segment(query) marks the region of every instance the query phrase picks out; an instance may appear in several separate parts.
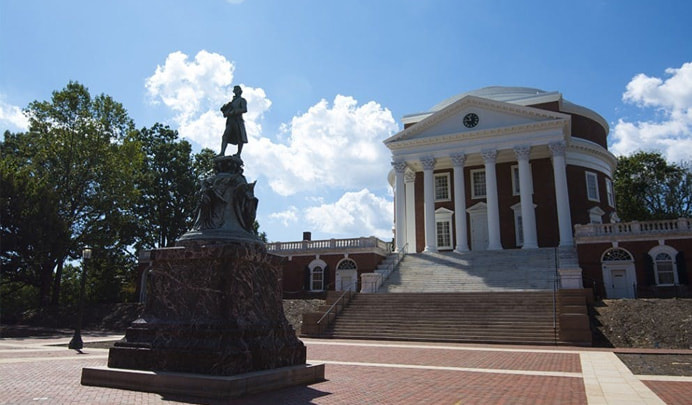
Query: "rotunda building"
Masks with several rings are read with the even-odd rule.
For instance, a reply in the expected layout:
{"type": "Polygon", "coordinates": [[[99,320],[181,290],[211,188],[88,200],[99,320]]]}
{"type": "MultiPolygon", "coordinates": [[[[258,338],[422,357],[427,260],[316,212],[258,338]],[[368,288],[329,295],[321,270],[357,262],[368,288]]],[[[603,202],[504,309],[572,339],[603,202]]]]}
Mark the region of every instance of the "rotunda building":
{"type": "Polygon", "coordinates": [[[616,220],[612,178],[617,160],[607,149],[608,123],[597,112],[565,100],[560,92],[521,87],[485,87],[444,100],[426,112],[403,116],[404,130],[383,141],[391,151],[393,168],[388,179],[394,190],[394,231],[397,250],[405,249],[410,253],[446,250],[465,251],[574,246],[573,229],[576,224],[602,223],[616,220]]]}

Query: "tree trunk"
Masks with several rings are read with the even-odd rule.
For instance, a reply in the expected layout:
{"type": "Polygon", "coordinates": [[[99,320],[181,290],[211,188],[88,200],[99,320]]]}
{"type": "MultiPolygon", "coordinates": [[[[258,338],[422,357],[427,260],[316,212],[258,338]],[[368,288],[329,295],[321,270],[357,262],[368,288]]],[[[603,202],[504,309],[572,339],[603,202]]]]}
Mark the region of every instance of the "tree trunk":
{"type": "Polygon", "coordinates": [[[43,308],[47,307],[50,303],[50,299],[51,285],[53,270],[55,267],[55,261],[48,261],[43,263],[40,267],[39,292],[39,303],[38,301],[39,308],[43,308]]]}
{"type": "Polygon", "coordinates": [[[53,282],[53,286],[51,304],[54,306],[59,306],[60,295],[61,287],[61,281],[64,263],[64,258],[58,262],[58,263],[55,275],[53,282]]]}

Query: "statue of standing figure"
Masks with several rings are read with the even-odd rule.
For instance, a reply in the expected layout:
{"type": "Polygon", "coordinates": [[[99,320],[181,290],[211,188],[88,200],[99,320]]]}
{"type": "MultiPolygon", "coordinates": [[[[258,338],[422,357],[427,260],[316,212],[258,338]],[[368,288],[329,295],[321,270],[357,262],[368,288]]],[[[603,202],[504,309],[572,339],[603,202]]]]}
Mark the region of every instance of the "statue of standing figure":
{"type": "Polygon", "coordinates": [[[239,146],[235,156],[240,157],[243,146],[248,141],[246,131],[242,114],[247,112],[247,103],[245,99],[241,97],[242,91],[241,87],[237,85],[233,89],[234,96],[232,100],[221,107],[221,111],[226,119],[226,125],[222,140],[221,152],[218,156],[224,156],[228,144],[230,143],[239,146]]]}

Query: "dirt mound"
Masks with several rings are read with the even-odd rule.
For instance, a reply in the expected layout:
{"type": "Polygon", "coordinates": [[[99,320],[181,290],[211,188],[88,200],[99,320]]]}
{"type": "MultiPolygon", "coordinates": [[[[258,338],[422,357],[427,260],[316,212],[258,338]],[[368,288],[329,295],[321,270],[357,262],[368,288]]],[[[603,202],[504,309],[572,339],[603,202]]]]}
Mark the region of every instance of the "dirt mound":
{"type": "Polygon", "coordinates": [[[283,304],[285,316],[296,332],[297,335],[300,335],[300,329],[302,321],[302,314],[308,312],[317,312],[319,307],[325,304],[325,300],[321,299],[284,299],[283,304]]]}
{"type": "Polygon", "coordinates": [[[603,300],[595,303],[594,307],[595,333],[598,335],[593,345],[629,348],[657,348],[680,349],[692,349],[692,299],[674,299],[633,299],[603,300]]]}

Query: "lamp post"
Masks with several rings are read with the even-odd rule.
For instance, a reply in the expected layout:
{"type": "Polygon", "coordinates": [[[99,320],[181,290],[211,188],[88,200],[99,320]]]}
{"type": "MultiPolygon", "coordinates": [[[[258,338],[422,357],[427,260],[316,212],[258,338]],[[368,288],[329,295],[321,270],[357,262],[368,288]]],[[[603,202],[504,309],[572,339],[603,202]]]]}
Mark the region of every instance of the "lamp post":
{"type": "Polygon", "coordinates": [[[85,247],[82,252],[83,263],[80,283],[79,312],[74,334],[68,345],[69,349],[75,349],[78,353],[82,354],[83,342],[81,336],[81,331],[83,315],[85,290],[86,268],[87,264],[92,255],[92,251],[89,247],[85,247]]]}

